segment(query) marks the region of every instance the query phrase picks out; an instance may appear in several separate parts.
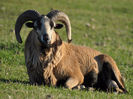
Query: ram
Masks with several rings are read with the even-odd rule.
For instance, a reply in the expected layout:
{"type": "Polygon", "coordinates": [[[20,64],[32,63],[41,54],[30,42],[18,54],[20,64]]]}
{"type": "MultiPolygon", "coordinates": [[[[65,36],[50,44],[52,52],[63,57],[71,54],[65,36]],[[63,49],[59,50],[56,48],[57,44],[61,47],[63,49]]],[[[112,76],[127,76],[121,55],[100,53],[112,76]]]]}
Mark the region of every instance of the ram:
{"type": "Polygon", "coordinates": [[[62,12],[57,10],[53,10],[46,15],[40,15],[37,11],[33,10],[28,10],[24,12],[18,17],[18,18],[15,25],[15,32],[18,43],[22,43],[22,40],[20,35],[20,31],[24,23],[26,23],[26,26],[33,29],[29,34],[26,40],[25,45],[25,61],[29,78],[31,84],[39,84],[37,85],[44,84],[56,86],[60,81],[60,83],[64,81],[67,88],[71,89],[78,86],[83,85],[87,88],[88,87],[93,87],[97,89],[108,91],[116,90],[118,92],[125,93],[127,92],[125,88],[123,80],[119,70],[115,62],[111,57],[93,49],[86,47],[74,45],[70,43],[72,39],[71,38],[71,26],[70,21],[68,17],[65,13],[62,12]],[[61,22],[65,25],[67,37],[68,39],[68,43],[61,40],[60,36],[59,35],[55,30],[56,29],[60,29],[64,26],[61,24],[57,24],[57,21],[61,22]]]}

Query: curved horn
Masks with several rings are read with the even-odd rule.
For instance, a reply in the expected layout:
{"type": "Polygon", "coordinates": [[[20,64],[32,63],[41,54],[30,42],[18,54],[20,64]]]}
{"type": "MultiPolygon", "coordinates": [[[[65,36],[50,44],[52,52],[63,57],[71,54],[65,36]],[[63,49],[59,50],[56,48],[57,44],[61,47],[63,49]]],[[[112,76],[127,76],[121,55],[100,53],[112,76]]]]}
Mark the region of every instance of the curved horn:
{"type": "Polygon", "coordinates": [[[20,35],[20,31],[23,25],[26,21],[35,21],[40,15],[37,11],[33,10],[28,10],[24,12],[17,18],[17,20],[15,26],[15,34],[18,42],[21,43],[22,43],[22,40],[20,35]]]}
{"type": "Polygon", "coordinates": [[[60,11],[57,10],[53,10],[47,14],[48,17],[54,21],[60,21],[65,24],[66,30],[68,40],[69,44],[72,40],[71,37],[71,26],[70,21],[67,15],[64,13],[60,11]]]}

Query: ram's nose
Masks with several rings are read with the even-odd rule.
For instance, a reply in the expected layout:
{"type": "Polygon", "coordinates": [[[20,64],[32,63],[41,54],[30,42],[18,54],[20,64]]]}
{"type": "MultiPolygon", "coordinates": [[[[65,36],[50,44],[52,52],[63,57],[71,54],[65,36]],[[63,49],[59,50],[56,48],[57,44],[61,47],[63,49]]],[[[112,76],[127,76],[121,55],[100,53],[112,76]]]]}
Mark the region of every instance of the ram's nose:
{"type": "Polygon", "coordinates": [[[48,44],[50,44],[50,40],[47,34],[46,34],[44,35],[43,36],[43,40],[48,44]]]}

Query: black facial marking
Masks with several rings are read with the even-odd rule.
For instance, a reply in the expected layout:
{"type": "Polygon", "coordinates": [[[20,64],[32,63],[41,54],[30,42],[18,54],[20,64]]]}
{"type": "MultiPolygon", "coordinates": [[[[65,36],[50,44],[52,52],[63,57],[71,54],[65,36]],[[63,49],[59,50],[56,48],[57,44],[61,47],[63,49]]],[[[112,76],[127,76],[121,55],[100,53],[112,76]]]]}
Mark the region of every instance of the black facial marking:
{"type": "Polygon", "coordinates": [[[42,26],[41,19],[40,17],[37,21],[37,28],[41,29],[41,24],[42,26]]]}
{"type": "Polygon", "coordinates": [[[53,21],[50,21],[50,25],[52,29],[54,26],[54,25],[53,21]]]}

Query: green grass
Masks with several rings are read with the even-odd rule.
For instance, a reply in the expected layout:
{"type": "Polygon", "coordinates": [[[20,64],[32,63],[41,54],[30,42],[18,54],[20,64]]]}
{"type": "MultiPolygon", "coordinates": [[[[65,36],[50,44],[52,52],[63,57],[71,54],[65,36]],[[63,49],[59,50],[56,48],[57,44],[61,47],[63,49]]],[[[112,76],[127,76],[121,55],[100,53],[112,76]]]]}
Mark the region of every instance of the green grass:
{"type": "MultiPolygon", "coordinates": [[[[131,0],[53,0],[55,1],[47,0],[0,0],[0,99],[26,99],[24,98],[31,99],[43,99],[47,98],[60,99],[88,99],[86,98],[93,99],[118,99],[116,98],[123,99],[131,99],[133,96],[133,1],[131,0]],[[28,29],[24,26],[21,33],[23,40],[23,44],[18,44],[15,37],[14,32],[14,27],[16,19],[21,13],[28,9],[34,9],[38,11],[42,14],[45,14],[49,12],[51,8],[60,10],[65,12],[69,17],[71,21],[72,27],[72,33],[73,43],[75,44],[87,46],[96,49],[113,57],[116,61],[121,72],[125,79],[125,83],[126,87],[130,94],[123,95],[125,94],[108,94],[103,92],[99,92],[83,91],[75,90],[71,91],[63,88],[57,88],[45,86],[32,86],[28,84],[29,81],[25,64],[24,59],[24,43],[28,33],[32,29],[28,29]],[[91,25],[89,28],[85,25],[88,23],[91,25]]],[[[58,31],[61,36],[63,40],[66,40],[65,30],[63,29],[58,31]]]]}

